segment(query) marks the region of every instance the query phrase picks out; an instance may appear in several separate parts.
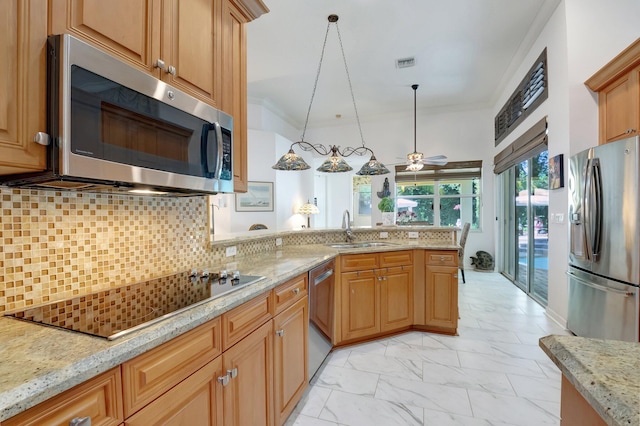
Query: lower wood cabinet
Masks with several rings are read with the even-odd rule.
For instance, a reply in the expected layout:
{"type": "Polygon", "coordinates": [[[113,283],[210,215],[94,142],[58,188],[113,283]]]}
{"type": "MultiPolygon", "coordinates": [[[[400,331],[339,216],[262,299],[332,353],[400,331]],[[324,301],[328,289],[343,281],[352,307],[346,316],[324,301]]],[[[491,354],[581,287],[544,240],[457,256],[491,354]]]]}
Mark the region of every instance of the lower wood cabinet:
{"type": "Polygon", "coordinates": [[[287,418],[291,413],[307,387],[308,383],[308,326],[309,322],[308,311],[308,298],[304,297],[274,318],[274,384],[275,422],[277,426],[284,424],[287,418]]]}
{"type": "Polygon", "coordinates": [[[90,417],[92,426],[113,426],[120,425],[124,419],[122,397],[122,385],[120,367],[116,367],[89,380],[24,412],[2,422],[2,426],[12,426],[69,425],[72,420],[90,417]]]}
{"type": "Polygon", "coordinates": [[[457,252],[453,251],[426,251],[426,258],[425,289],[425,325],[439,331],[455,334],[457,329],[458,315],[458,277],[457,252]]]}
{"type": "Polygon", "coordinates": [[[223,426],[223,404],[222,387],[217,379],[222,375],[222,356],[218,356],[196,372],[158,398],[125,421],[125,425],[132,426],[164,425],[169,426],[193,425],[212,426],[223,426]]]}
{"type": "Polygon", "coordinates": [[[273,401],[273,322],[268,321],[228,350],[223,355],[223,369],[228,376],[228,384],[223,387],[224,412],[224,425],[247,425],[257,426],[274,424],[273,401]]]}
{"type": "Polygon", "coordinates": [[[340,305],[341,341],[346,341],[373,336],[380,333],[401,329],[411,326],[413,321],[413,267],[412,263],[413,255],[411,251],[389,252],[341,256],[342,270],[351,272],[341,272],[340,277],[341,300],[340,305]]]}
{"type": "Polygon", "coordinates": [[[563,373],[561,384],[561,406],[560,408],[561,426],[604,426],[608,424],[603,419],[580,393],[570,381],[569,381],[563,373]]]}

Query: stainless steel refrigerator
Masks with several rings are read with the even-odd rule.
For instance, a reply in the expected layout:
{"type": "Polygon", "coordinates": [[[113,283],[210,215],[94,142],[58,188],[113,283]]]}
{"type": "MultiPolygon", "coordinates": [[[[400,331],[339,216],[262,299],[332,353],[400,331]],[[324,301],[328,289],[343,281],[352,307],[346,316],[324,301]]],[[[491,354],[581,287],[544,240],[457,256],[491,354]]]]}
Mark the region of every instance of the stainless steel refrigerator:
{"type": "Polygon", "coordinates": [[[578,336],[639,342],[640,338],[639,296],[640,272],[640,137],[634,137],[591,148],[571,157],[569,164],[569,215],[570,231],[568,328],[578,336]]]}

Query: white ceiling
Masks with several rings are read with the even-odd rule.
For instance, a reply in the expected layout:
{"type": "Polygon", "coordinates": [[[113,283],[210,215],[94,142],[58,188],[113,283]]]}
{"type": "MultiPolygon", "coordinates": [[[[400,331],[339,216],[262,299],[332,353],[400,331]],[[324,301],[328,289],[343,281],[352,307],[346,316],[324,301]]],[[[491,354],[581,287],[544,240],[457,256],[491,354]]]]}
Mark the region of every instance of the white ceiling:
{"type": "MultiPolygon", "coordinates": [[[[251,102],[262,102],[300,129],[304,123],[318,67],[329,14],[339,14],[338,24],[361,122],[387,115],[407,114],[412,116],[413,106],[412,84],[419,84],[417,109],[461,109],[492,106],[497,100],[496,96],[503,88],[512,67],[518,66],[530,45],[561,0],[263,0],[271,11],[248,25],[247,41],[248,53],[248,96],[251,102]],[[416,67],[399,69],[394,65],[397,58],[415,57],[416,67]]],[[[342,114],[341,122],[354,119],[354,108],[349,91],[335,24],[331,24],[320,77],[309,119],[309,126],[338,124],[336,114],[342,114]]]]}

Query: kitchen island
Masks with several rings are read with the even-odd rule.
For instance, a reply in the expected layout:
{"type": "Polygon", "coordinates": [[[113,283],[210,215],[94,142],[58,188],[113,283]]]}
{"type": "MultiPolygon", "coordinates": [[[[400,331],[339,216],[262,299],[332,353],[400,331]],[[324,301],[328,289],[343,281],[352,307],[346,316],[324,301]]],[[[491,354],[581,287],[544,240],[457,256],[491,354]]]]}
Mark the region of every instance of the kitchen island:
{"type": "MultiPolygon", "coordinates": [[[[19,413],[165,343],[241,305],[326,261],[340,255],[401,250],[434,250],[457,251],[456,239],[443,235],[443,239],[387,240],[394,245],[370,248],[335,249],[324,244],[310,243],[311,232],[302,233],[258,235],[248,238],[232,238],[220,247],[215,247],[216,253],[208,267],[213,271],[224,268],[231,270],[239,269],[247,274],[266,276],[264,280],[222,297],[203,304],[114,341],[10,318],[0,317],[0,355],[4,361],[0,365],[0,423],[19,413]],[[238,255],[220,261],[216,254],[230,244],[238,244],[238,255]],[[284,245],[279,247],[276,239],[284,236],[284,245]],[[288,244],[291,239],[299,240],[298,244],[288,244]],[[240,242],[247,242],[247,247],[240,247],[240,242]]],[[[323,232],[322,240],[339,241],[339,238],[331,238],[331,232],[323,232]]],[[[455,228],[435,231],[455,235],[455,228]]],[[[357,237],[363,238],[374,231],[370,230],[357,237]]],[[[337,230],[334,237],[341,236],[337,230]]]]}
{"type": "Polygon", "coordinates": [[[621,426],[640,425],[640,343],[585,338],[573,336],[550,335],[540,339],[539,345],[560,369],[563,375],[562,387],[561,414],[563,425],[584,424],[588,420],[594,422],[589,424],[603,424],[621,426]],[[580,408],[580,395],[588,404],[580,408]],[[596,412],[589,415],[590,406],[596,412]],[[601,419],[595,418],[596,413],[601,419]]]}

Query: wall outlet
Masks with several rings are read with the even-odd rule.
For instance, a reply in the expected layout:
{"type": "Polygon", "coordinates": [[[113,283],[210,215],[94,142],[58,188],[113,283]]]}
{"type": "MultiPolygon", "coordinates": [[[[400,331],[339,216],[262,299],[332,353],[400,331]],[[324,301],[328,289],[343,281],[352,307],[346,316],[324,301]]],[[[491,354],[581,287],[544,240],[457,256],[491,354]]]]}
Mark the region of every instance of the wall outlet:
{"type": "Polygon", "coordinates": [[[226,248],[226,257],[235,256],[237,252],[237,250],[236,246],[231,246],[226,248]]]}
{"type": "Polygon", "coordinates": [[[417,232],[408,232],[408,238],[413,239],[417,239],[419,237],[419,233],[417,232]]]}
{"type": "Polygon", "coordinates": [[[556,216],[556,223],[560,224],[564,223],[564,213],[557,213],[556,216]]]}
{"type": "Polygon", "coordinates": [[[275,243],[276,246],[281,246],[282,244],[282,238],[276,238],[275,243]]]}
{"type": "Polygon", "coordinates": [[[380,232],[379,238],[384,239],[388,238],[388,232],[380,232]]]}

